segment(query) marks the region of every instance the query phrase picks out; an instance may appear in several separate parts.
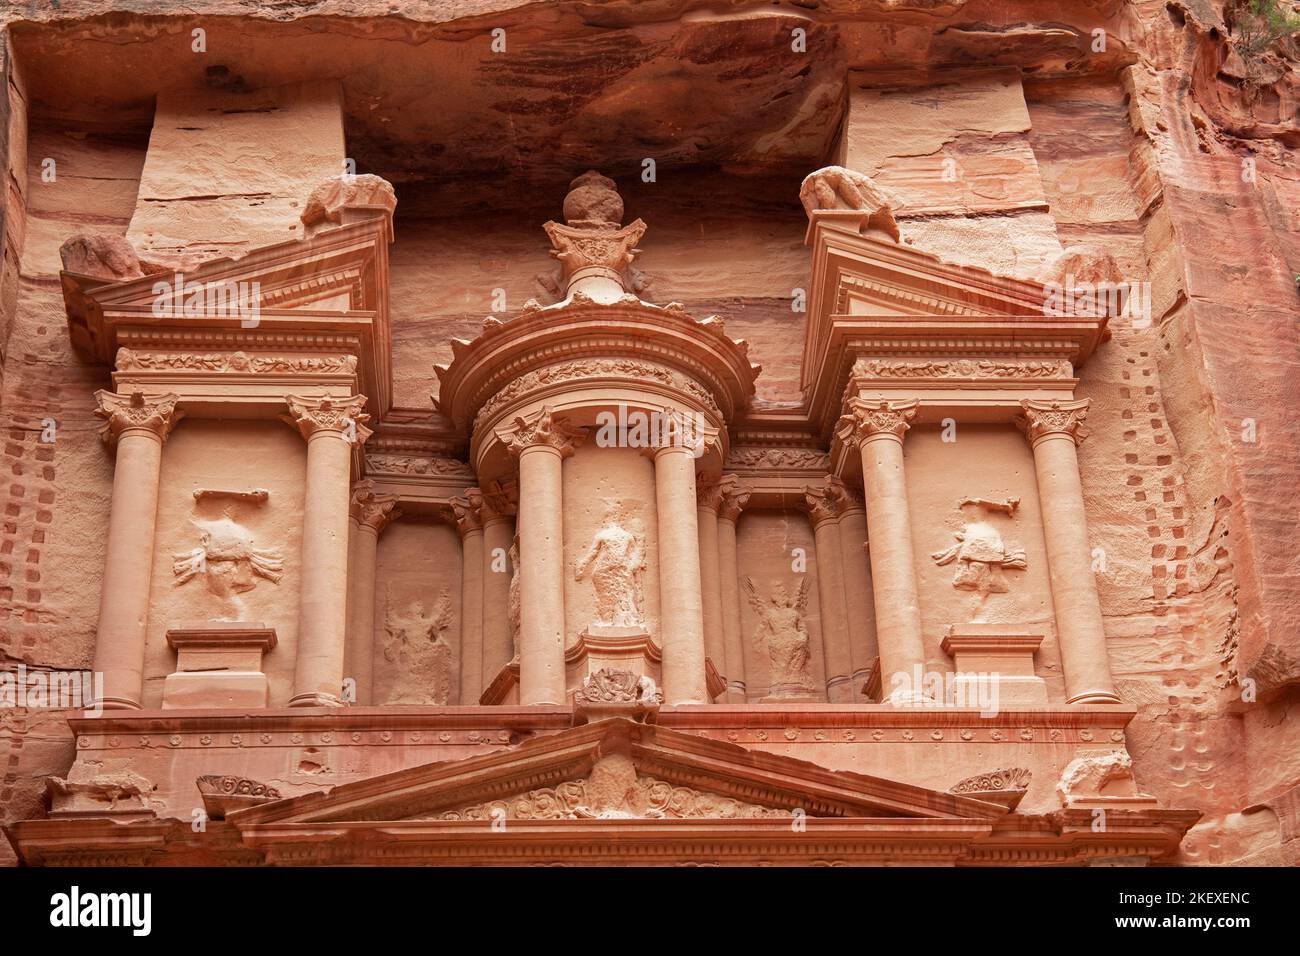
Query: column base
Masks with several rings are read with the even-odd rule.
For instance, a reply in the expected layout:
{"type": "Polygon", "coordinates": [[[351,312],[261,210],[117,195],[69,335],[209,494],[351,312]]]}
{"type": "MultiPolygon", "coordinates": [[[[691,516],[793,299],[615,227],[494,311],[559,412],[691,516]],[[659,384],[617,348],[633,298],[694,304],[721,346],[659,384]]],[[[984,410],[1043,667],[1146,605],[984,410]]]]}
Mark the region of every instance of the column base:
{"type": "Polygon", "coordinates": [[[1115,693],[1100,691],[1091,691],[1067,698],[1066,704],[1122,704],[1122,700],[1115,693]]]}
{"type": "Polygon", "coordinates": [[[339,696],[317,692],[308,694],[296,695],[288,703],[288,707],[332,707],[341,708],[346,706],[339,696]]]}

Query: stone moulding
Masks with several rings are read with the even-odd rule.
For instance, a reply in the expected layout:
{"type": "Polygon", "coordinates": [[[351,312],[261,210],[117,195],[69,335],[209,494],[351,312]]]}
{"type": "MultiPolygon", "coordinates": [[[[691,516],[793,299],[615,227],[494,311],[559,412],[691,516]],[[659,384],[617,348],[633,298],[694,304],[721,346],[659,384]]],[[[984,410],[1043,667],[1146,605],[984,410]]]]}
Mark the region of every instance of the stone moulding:
{"type": "Polygon", "coordinates": [[[453,363],[436,369],[441,381],[437,408],[459,427],[473,426],[470,461],[479,462],[486,447],[492,447],[494,430],[503,422],[541,402],[569,414],[567,395],[583,406],[627,404],[703,413],[713,428],[722,428],[742,412],[752,395],[758,369],[749,364],[746,345],[727,338],[718,321],[700,323],[679,308],[658,308],[628,295],[606,306],[577,295],[562,305],[525,312],[508,322],[490,324],[474,342],[453,341],[453,363]]]}
{"type": "Polygon", "coordinates": [[[207,814],[211,819],[222,820],[229,813],[252,806],[268,803],[282,798],[279,790],[257,781],[231,775],[211,774],[198,777],[196,783],[207,814]]]}

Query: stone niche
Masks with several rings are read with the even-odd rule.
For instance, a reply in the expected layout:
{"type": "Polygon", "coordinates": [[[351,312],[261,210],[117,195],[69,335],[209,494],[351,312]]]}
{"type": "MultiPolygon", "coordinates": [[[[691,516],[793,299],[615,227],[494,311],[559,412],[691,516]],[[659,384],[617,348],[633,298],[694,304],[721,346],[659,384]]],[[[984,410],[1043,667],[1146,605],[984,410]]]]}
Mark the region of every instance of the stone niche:
{"type": "MultiPolygon", "coordinates": [[[[602,616],[598,598],[600,567],[604,561],[617,561],[620,556],[613,551],[628,546],[640,557],[632,571],[632,606],[637,608],[646,633],[661,645],[656,501],[653,464],[647,456],[632,448],[601,448],[591,438],[577,449],[564,468],[564,514],[566,645],[571,648],[591,625],[602,626],[602,616]]],[[[635,628],[635,623],[619,621],[621,628],[635,628]]],[[[615,613],[627,613],[625,607],[615,613]]]]}
{"type": "Polygon", "coordinates": [[[454,526],[433,519],[404,517],[393,522],[380,536],[376,566],[372,701],[376,704],[453,705],[464,703],[459,699],[462,611],[461,544],[454,526]]]}
{"type": "Polygon", "coordinates": [[[816,553],[813,534],[808,518],[803,512],[753,510],[742,513],[737,529],[738,570],[741,594],[741,620],[747,699],[750,703],[778,699],[826,702],[826,676],[818,592],[816,553]],[[799,555],[800,548],[807,566],[803,574],[793,570],[799,555]],[[774,629],[781,641],[772,647],[774,629]],[[806,650],[800,646],[806,634],[806,650]]]}
{"type": "Polygon", "coordinates": [[[944,441],[940,426],[922,425],[910,429],[905,445],[907,482],[927,665],[938,671],[952,670],[954,660],[940,647],[951,626],[1006,625],[1043,635],[1042,645],[1033,656],[1036,675],[1047,680],[1051,699],[1063,703],[1064,693],[1032,453],[1022,434],[1009,426],[960,424],[953,442],[944,441]]]}
{"type": "Polygon", "coordinates": [[[269,707],[286,706],[291,694],[298,635],[301,531],[306,447],[300,436],[278,422],[188,419],[173,431],[163,451],[145,666],[144,707],[161,707],[163,681],[177,670],[177,650],[168,644],[167,631],[240,624],[274,629],[276,646],[262,656],[269,707]]]}

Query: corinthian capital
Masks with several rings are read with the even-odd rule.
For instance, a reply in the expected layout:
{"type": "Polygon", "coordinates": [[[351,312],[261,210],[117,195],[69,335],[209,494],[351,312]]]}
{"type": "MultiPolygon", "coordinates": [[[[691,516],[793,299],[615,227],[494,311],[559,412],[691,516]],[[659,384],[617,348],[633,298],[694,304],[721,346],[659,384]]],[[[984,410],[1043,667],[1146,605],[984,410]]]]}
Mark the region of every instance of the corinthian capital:
{"type": "Polygon", "coordinates": [[[449,503],[452,509],[454,520],[462,537],[472,532],[481,530],[484,522],[484,496],[479,488],[470,488],[463,495],[451,498],[449,503]]]}
{"type": "Polygon", "coordinates": [[[1082,424],[1086,417],[1091,399],[1085,399],[1066,402],[1029,400],[1025,399],[1020,402],[1024,413],[1015,422],[1026,434],[1031,444],[1051,435],[1061,435],[1069,438],[1077,444],[1085,438],[1087,433],[1082,424]]]}
{"type": "Polygon", "coordinates": [[[839,513],[838,501],[829,488],[819,488],[807,485],[804,489],[804,499],[812,524],[814,528],[826,521],[833,521],[838,519],[839,513]]]}
{"type": "Polygon", "coordinates": [[[397,494],[375,494],[374,483],[367,479],[354,484],[351,499],[351,514],[360,525],[374,531],[377,536],[392,521],[401,516],[401,512],[396,508],[397,494]]]}
{"type": "Polygon", "coordinates": [[[892,402],[885,400],[869,401],[855,397],[848,402],[848,411],[839,421],[836,434],[846,443],[859,446],[864,442],[882,437],[891,437],[901,442],[919,408],[919,399],[900,402],[892,402]]]}
{"type": "Polygon", "coordinates": [[[835,502],[837,514],[841,515],[854,511],[864,511],[863,497],[841,479],[833,475],[827,475],[825,481],[825,491],[835,502]]]}
{"type": "Polygon", "coordinates": [[[741,513],[747,505],[751,492],[742,485],[738,477],[734,475],[726,475],[720,480],[721,496],[719,508],[719,517],[735,522],[741,513]]]}
{"type": "Polygon", "coordinates": [[[285,398],[290,414],[288,420],[297,427],[303,437],[308,440],[319,434],[333,434],[355,445],[364,443],[372,433],[365,425],[371,417],[363,412],[367,399],[360,394],[344,398],[330,397],[303,397],[290,395],[285,398]]]}
{"type": "Polygon", "coordinates": [[[175,394],[147,397],[139,391],[124,395],[100,389],[95,394],[97,405],[94,413],[105,421],[100,427],[100,435],[111,447],[115,445],[122,434],[129,430],[139,430],[151,432],[161,441],[165,441],[174,425],[183,417],[184,412],[177,412],[175,406],[180,397],[175,394]]]}
{"type": "Polygon", "coordinates": [[[541,446],[552,448],[558,451],[562,457],[570,457],[585,439],[587,433],[582,429],[571,426],[565,417],[555,415],[548,406],[530,416],[518,416],[512,425],[498,431],[498,437],[505,443],[511,454],[517,457],[530,447],[541,446]]]}

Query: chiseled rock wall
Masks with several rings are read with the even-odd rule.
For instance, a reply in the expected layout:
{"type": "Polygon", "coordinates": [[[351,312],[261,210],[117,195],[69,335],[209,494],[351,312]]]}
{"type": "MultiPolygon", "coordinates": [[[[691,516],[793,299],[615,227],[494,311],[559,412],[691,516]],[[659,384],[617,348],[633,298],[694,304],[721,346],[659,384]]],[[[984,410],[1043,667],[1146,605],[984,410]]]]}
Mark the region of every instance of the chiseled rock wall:
{"type": "MultiPolygon", "coordinates": [[[[1166,804],[1204,810],[1180,858],[1190,864],[1299,862],[1300,731],[1293,713],[1300,673],[1300,563],[1294,503],[1300,484],[1300,331],[1297,327],[1300,220],[1294,43],[1246,60],[1230,48],[1232,10],[1216,0],[1102,0],[1070,6],[978,0],[868,5],[831,0],[799,13],[742,3],[724,13],[697,2],[672,12],[625,2],[588,4],[310,2],[251,9],[232,0],[191,3],[183,20],[160,0],[64,0],[0,13],[0,149],[8,169],[0,200],[0,421],[3,425],[4,516],[0,524],[0,665],[77,668],[90,665],[113,461],[94,439],[89,393],[108,384],[107,369],[85,365],[67,343],[57,247],[75,231],[127,233],[160,261],[230,254],[295,233],[300,187],[336,170],[345,147],[394,179],[400,201],[392,260],[394,371],[398,404],[425,409],[450,337],[474,333],[484,315],[554,295],[554,271],[539,230],[568,177],[592,164],[590,143],[599,142],[633,215],[651,225],[641,269],[647,298],[721,314],[763,367],[759,399],[797,402],[802,316],[789,303],[808,275],[797,181],[832,158],[871,174],[900,195],[899,228],[918,248],[1004,272],[1036,276],[1061,246],[1090,241],[1114,254],[1125,277],[1152,283],[1152,326],[1121,324],[1083,371],[1080,393],[1094,400],[1080,456],[1092,538],[1107,554],[1099,582],[1120,693],[1140,708],[1128,735],[1137,780],[1166,804]],[[141,70],[125,49],[96,39],[108,12],[147,52],[155,69],[141,70]],[[496,16],[518,55],[500,67],[474,49],[496,16]],[[771,52],[796,27],[807,29],[809,56],[803,70],[771,52]],[[276,110],[295,114],[297,137],[268,141],[262,134],[276,110]],[[362,77],[338,96],[320,90],[321,66],[362,77]],[[197,142],[183,162],[155,164],[148,150],[197,142]],[[468,123],[428,106],[439,98],[473,105],[468,123]],[[45,418],[70,439],[55,449],[37,442],[45,418]],[[643,156],[659,157],[658,182],[643,184],[636,174],[643,156]],[[186,49],[197,23],[207,28],[205,59],[186,49]],[[223,114],[232,97],[256,108],[223,114]]],[[[0,711],[0,821],[40,814],[46,777],[69,768],[73,743],[58,711],[0,711]]],[[[406,614],[403,577],[446,527],[391,528],[379,571],[391,568],[396,606],[406,614]]],[[[741,529],[749,543],[811,541],[803,515],[771,516],[741,529]]],[[[453,573],[437,590],[455,616],[460,583],[453,573]]]]}

